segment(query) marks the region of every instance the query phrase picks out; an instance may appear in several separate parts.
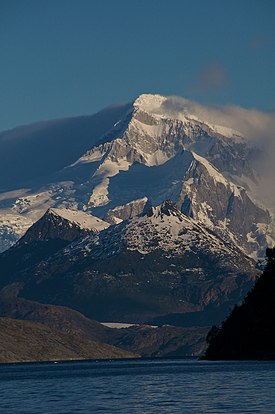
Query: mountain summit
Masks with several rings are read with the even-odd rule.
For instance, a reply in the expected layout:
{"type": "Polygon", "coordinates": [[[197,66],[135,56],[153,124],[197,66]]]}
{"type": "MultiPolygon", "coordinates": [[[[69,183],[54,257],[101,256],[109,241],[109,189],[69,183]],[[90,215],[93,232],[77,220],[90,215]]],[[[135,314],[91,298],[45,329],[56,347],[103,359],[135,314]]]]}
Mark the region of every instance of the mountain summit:
{"type": "MultiPolygon", "coordinates": [[[[27,182],[12,191],[2,192],[0,199],[1,222],[0,227],[2,250],[14,245],[0,255],[0,266],[3,272],[0,285],[10,296],[71,307],[101,321],[136,323],[171,323],[175,320],[184,325],[205,325],[220,322],[234,304],[240,302],[251,287],[258,273],[255,260],[275,238],[271,214],[259,201],[251,183],[258,181],[254,166],[255,149],[249,139],[238,132],[212,123],[206,117],[198,118],[186,100],[180,101],[158,95],[140,95],[135,101],[120,108],[97,114],[84,134],[80,127],[81,143],[73,150],[74,141],[78,141],[77,118],[73,121],[75,137],[68,135],[68,145],[75,157],[65,155],[67,127],[63,130],[63,123],[51,124],[50,132],[63,135],[50,147],[61,159],[39,175],[34,163],[30,165],[27,182]],[[105,126],[94,124],[103,122],[106,114],[105,126]]],[[[41,139],[41,125],[38,134],[32,136],[33,141],[41,139]]],[[[40,161],[34,151],[35,161],[40,161]]]]}
{"type": "MultiPolygon", "coordinates": [[[[32,178],[30,170],[26,186],[1,193],[0,206],[1,215],[0,230],[2,250],[6,249],[20,237],[32,223],[38,220],[49,208],[66,209],[103,218],[113,224],[132,217],[134,210],[137,215],[142,212],[146,203],[155,206],[160,205],[165,199],[170,199],[181,212],[195,220],[199,224],[218,234],[223,239],[234,243],[246,253],[254,257],[261,255],[267,245],[274,240],[274,230],[270,213],[257,199],[257,195],[253,193],[249,183],[257,179],[253,166],[253,158],[254,150],[250,141],[236,131],[218,125],[214,125],[206,119],[199,119],[184,102],[180,104],[164,96],[145,94],[139,96],[133,103],[94,116],[93,123],[104,123],[104,113],[107,120],[105,129],[101,126],[93,124],[90,143],[88,123],[84,135],[81,129],[84,152],[79,156],[79,145],[69,164],[56,163],[57,167],[46,172],[38,178],[34,168],[32,178]]],[[[63,134],[64,151],[57,148],[63,160],[63,152],[67,151],[65,144],[66,129],[61,131],[61,126],[58,122],[50,127],[51,134],[63,134]]],[[[38,127],[37,138],[41,137],[41,129],[47,134],[48,124],[38,127]]],[[[76,142],[78,140],[77,118],[73,122],[76,142]]],[[[35,127],[32,131],[32,139],[36,137],[35,127]]],[[[22,131],[19,129],[17,138],[19,142],[22,131]]],[[[70,134],[70,152],[73,147],[70,134]]],[[[54,142],[51,149],[56,153],[54,142]]]]}

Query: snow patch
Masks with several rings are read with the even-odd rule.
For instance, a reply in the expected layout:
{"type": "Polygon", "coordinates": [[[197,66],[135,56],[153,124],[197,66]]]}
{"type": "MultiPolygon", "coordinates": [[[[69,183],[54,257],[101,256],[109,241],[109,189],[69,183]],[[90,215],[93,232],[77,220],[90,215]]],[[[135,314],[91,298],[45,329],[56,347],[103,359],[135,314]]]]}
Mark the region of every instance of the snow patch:
{"type": "Polygon", "coordinates": [[[146,159],[146,165],[149,166],[157,166],[163,164],[169,160],[169,158],[167,154],[161,150],[157,150],[152,154],[148,154],[143,157],[146,159]]]}
{"type": "Polygon", "coordinates": [[[101,161],[104,155],[104,151],[102,151],[102,149],[97,148],[93,149],[95,150],[89,151],[81,157],[75,162],[67,167],[65,168],[73,167],[77,165],[83,164],[96,162],[97,161],[101,161]]]}
{"type": "Polygon", "coordinates": [[[127,323],[111,322],[101,322],[101,325],[111,328],[116,329],[122,329],[127,328],[138,325],[136,324],[127,323]]]}
{"type": "Polygon", "coordinates": [[[108,204],[109,200],[108,195],[109,178],[117,175],[121,171],[128,171],[130,164],[126,159],[120,159],[116,162],[112,161],[107,158],[99,167],[94,174],[91,181],[99,182],[94,188],[89,200],[89,205],[92,207],[102,206],[108,204]]]}
{"type": "Polygon", "coordinates": [[[59,216],[73,223],[77,224],[80,228],[85,229],[95,229],[99,231],[101,231],[109,227],[109,224],[105,222],[99,218],[84,212],[67,209],[51,208],[50,211],[54,214],[59,216]]]}

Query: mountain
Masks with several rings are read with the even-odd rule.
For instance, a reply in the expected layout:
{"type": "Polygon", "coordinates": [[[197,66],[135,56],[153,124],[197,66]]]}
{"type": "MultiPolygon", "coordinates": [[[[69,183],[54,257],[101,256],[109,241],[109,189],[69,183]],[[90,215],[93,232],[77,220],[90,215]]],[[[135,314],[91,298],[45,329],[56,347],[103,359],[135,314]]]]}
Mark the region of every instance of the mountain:
{"type": "Polygon", "coordinates": [[[263,273],[245,299],[241,306],[236,306],[230,315],[224,322],[220,328],[213,327],[208,336],[209,346],[205,354],[204,359],[212,359],[216,360],[223,359],[275,359],[275,335],[274,331],[275,317],[275,277],[275,249],[267,249],[267,264],[263,273]]]}
{"type": "Polygon", "coordinates": [[[130,108],[130,104],[110,106],[94,115],[48,121],[20,127],[0,133],[0,251],[6,250],[20,238],[32,224],[37,221],[51,206],[60,204],[64,187],[67,189],[65,199],[70,194],[70,187],[82,180],[81,167],[74,177],[66,176],[67,182],[60,181],[60,172],[88,150],[100,137],[108,132],[118,120],[125,115],[130,108]]]}
{"type": "Polygon", "coordinates": [[[137,352],[143,357],[158,358],[201,356],[206,348],[206,336],[209,329],[208,327],[180,327],[168,325],[158,326],[160,327],[144,325],[135,325],[124,329],[117,329],[116,332],[112,333],[108,342],[120,348],[126,349],[132,352],[137,352]]]}
{"type": "Polygon", "coordinates": [[[0,285],[3,286],[9,279],[9,275],[14,274],[22,269],[31,267],[52,255],[69,244],[73,241],[92,233],[96,234],[103,229],[108,228],[110,224],[98,218],[84,212],[78,211],[74,211],[67,209],[57,209],[51,208],[35,223],[29,228],[21,239],[5,253],[1,256],[1,263],[2,267],[1,272],[0,285]]]}
{"type": "Polygon", "coordinates": [[[102,230],[109,227],[109,224],[98,218],[84,212],[67,209],[62,209],[50,208],[43,216],[43,217],[36,222],[24,235],[19,242],[20,244],[29,243],[33,241],[39,241],[54,240],[58,239],[70,242],[86,235],[92,232],[97,233],[102,230]]]}
{"type": "Polygon", "coordinates": [[[130,109],[130,104],[123,104],[109,107],[93,115],[53,120],[19,127],[9,130],[0,133],[0,192],[6,192],[28,187],[30,184],[38,186],[44,183],[49,177],[53,177],[56,173],[72,163],[93,145],[100,137],[108,132],[113,126],[130,109]]]}
{"type": "MultiPolygon", "coordinates": [[[[216,312],[220,321],[231,307],[240,300],[251,286],[256,275],[255,262],[243,253],[233,241],[221,239],[219,235],[201,225],[194,219],[181,212],[171,201],[166,201],[155,207],[147,206],[142,214],[97,232],[92,232],[71,242],[66,241],[66,246],[59,245],[48,253],[45,248],[40,249],[46,241],[40,239],[33,244],[19,242],[0,256],[0,266],[2,270],[1,286],[9,285],[14,294],[25,298],[42,302],[63,305],[79,310],[87,316],[102,321],[116,321],[132,323],[144,323],[155,317],[176,313],[187,314],[197,312],[204,312],[203,325],[208,325],[213,321],[206,315],[216,312]]],[[[36,224],[28,230],[28,240],[33,240],[32,231],[37,235],[36,224]]]]}
{"type": "Polygon", "coordinates": [[[9,183],[3,183],[3,191],[0,195],[0,229],[2,250],[6,249],[25,233],[27,229],[50,208],[67,209],[89,213],[107,221],[112,224],[133,217],[133,212],[140,214],[146,204],[158,205],[167,199],[172,200],[181,211],[218,234],[225,240],[232,241],[252,257],[261,256],[266,246],[274,241],[274,227],[270,213],[257,198],[253,188],[257,181],[254,163],[256,149],[248,138],[231,129],[212,124],[204,119],[199,119],[187,109],[171,110],[169,98],[158,95],[141,95],[132,103],[108,109],[92,117],[58,121],[21,128],[0,135],[0,149],[6,158],[3,166],[5,177],[9,177],[9,183]],[[21,178],[16,181],[11,169],[11,164],[21,178]],[[15,153],[20,153],[20,160],[15,159],[15,153]],[[23,161],[26,170],[21,173],[23,161]],[[51,160],[53,152],[55,159],[51,160]]]}
{"type": "Polygon", "coordinates": [[[139,356],[121,349],[109,345],[87,340],[57,331],[49,327],[42,324],[29,321],[16,320],[4,317],[0,317],[0,363],[9,363],[20,362],[68,360],[77,359],[103,359],[126,358],[134,358],[139,356]]]}
{"type": "MultiPolygon", "coordinates": [[[[10,297],[7,291],[3,290],[0,294],[0,317],[10,318],[22,321],[31,321],[37,324],[39,332],[41,324],[61,333],[72,336],[83,342],[93,341],[98,349],[100,343],[104,352],[121,349],[125,356],[136,355],[138,354],[144,357],[154,357],[181,356],[200,355],[205,349],[206,344],[205,340],[209,327],[194,328],[184,328],[165,325],[161,327],[144,325],[132,325],[128,327],[120,328],[110,328],[95,321],[87,318],[75,310],[63,307],[40,303],[19,298],[10,297]],[[105,346],[106,344],[113,345],[112,349],[105,346]]],[[[116,356],[115,351],[112,356],[110,351],[105,357],[111,358],[116,356]]],[[[35,335],[35,326],[32,327],[35,335]]]]}
{"type": "Polygon", "coordinates": [[[189,107],[171,105],[171,98],[158,95],[141,95],[134,102],[106,109],[93,116],[55,121],[20,128],[0,135],[0,149],[7,159],[1,166],[5,172],[0,197],[0,243],[4,251],[0,256],[0,287],[8,290],[12,296],[54,305],[63,305],[79,311],[90,318],[105,321],[151,324],[177,324],[186,328],[196,325],[203,327],[222,320],[235,303],[239,303],[253,284],[258,273],[255,260],[275,239],[272,212],[264,207],[264,200],[257,200],[257,172],[255,166],[256,146],[251,140],[235,130],[211,123],[207,118],[198,118],[189,107]]]}

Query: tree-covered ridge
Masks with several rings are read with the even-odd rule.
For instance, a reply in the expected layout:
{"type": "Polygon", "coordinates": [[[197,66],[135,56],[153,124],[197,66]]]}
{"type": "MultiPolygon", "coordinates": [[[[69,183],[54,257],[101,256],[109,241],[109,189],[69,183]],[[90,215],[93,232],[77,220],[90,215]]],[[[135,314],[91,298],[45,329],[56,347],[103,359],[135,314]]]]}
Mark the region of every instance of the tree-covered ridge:
{"type": "Polygon", "coordinates": [[[266,250],[266,265],[263,273],[245,299],[242,305],[235,307],[230,315],[221,326],[221,328],[213,327],[208,335],[209,346],[205,354],[204,359],[275,359],[275,248],[266,250]]]}

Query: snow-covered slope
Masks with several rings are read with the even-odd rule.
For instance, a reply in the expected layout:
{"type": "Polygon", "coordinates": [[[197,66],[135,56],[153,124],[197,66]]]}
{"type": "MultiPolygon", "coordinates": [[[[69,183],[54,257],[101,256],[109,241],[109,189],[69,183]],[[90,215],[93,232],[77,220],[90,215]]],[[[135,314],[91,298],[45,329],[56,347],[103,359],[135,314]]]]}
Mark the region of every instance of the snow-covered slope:
{"type": "MultiPolygon", "coordinates": [[[[38,261],[30,268],[25,259],[30,254],[27,243],[20,251],[20,242],[11,249],[0,256],[0,266],[6,270],[5,284],[9,284],[11,290],[17,287],[19,294],[23,297],[48,303],[62,304],[82,311],[87,315],[93,315],[100,320],[127,322],[144,322],[148,319],[170,313],[205,312],[205,319],[209,309],[215,313],[217,319],[222,318],[230,306],[239,301],[251,286],[255,276],[255,262],[244,254],[232,241],[225,242],[214,232],[208,230],[195,220],[179,211],[171,201],[165,201],[160,205],[148,208],[143,214],[109,227],[99,232],[91,232],[76,239],[38,261]],[[14,269],[10,270],[10,262],[16,253],[17,261],[14,269]]],[[[30,246],[33,252],[40,246],[30,246]]]]}
{"type": "MultiPolygon", "coordinates": [[[[143,214],[127,220],[96,235],[90,236],[90,240],[79,241],[76,245],[72,245],[68,251],[70,255],[75,251],[83,248],[84,255],[89,255],[90,258],[98,258],[111,257],[117,255],[126,249],[126,250],[138,252],[143,255],[149,254],[157,250],[168,253],[169,255],[176,256],[197,251],[205,255],[209,254],[218,256],[221,261],[221,266],[239,267],[238,258],[244,255],[234,242],[225,242],[219,237],[217,233],[210,231],[195,220],[180,211],[170,200],[166,200],[160,205],[153,207],[149,207],[143,214]],[[228,258],[222,263],[222,258],[226,256],[228,258]]],[[[247,263],[251,262],[247,259],[247,263]]]]}
{"type": "Polygon", "coordinates": [[[250,142],[238,132],[219,125],[214,125],[205,119],[200,119],[182,106],[177,111],[169,109],[168,98],[158,95],[141,95],[130,105],[121,112],[119,118],[107,132],[92,141],[89,150],[46,180],[39,190],[34,186],[18,197],[15,192],[9,195],[5,193],[0,201],[0,212],[2,219],[2,240],[6,247],[25,231],[27,222],[33,224],[48,208],[71,209],[89,213],[102,218],[107,216],[110,223],[116,223],[132,216],[130,205],[140,206],[133,209],[140,213],[142,204],[138,200],[145,199],[154,206],[166,199],[171,199],[179,209],[200,223],[216,231],[226,240],[232,240],[251,255],[261,254],[266,245],[274,240],[274,231],[271,216],[262,205],[250,197],[248,186],[242,187],[240,183],[255,182],[255,175],[250,162],[253,149],[250,142]],[[9,217],[9,222],[5,221],[5,217],[9,217]]]}
{"type": "Polygon", "coordinates": [[[125,220],[130,219],[136,216],[141,214],[146,208],[151,205],[147,197],[142,197],[144,198],[137,199],[123,205],[117,206],[113,209],[109,209],[104,217],[104,220],[111,224],[118,224],[125,220]]]}
{"type": "Polygon", "coordinates": [[[63,209],[51,208],[48,213],[55,215],[64,219],[71,223],[76,225],[83,229],[91,230],[96,231],[100,231],[108,227],[108,223],[105,222],[97,217],[93,216],[82,211],[76,211],[64,208],[63,209]]]}
{"type": "Polygon", "coordinates": [[[109,224],[98,218],[84,212],[65,209],[50,208],[39,220],[30,227],[22,238],[17,242],[20,244],[26,244],[35,241],[42,241],[59,239],[67,241],[72,241],[91,233],[97,233],[109,227],[109,224]]]}
{"type": "Polygon", "coordinates": [[[124,104],[122,105],[115,105],[104,109],[94,115],[52,120],[19,127],[6,131],[0,132],[0,192],[8,191],[24,187],[35,184],[40,185],[45,184],[49,177],[53,178],[54,174],[73,162],[77,159],[87,150],[98,141],[99,138],[112,128],[115,123],[119,121],[131,108],[131,104],[124,104]]]}

